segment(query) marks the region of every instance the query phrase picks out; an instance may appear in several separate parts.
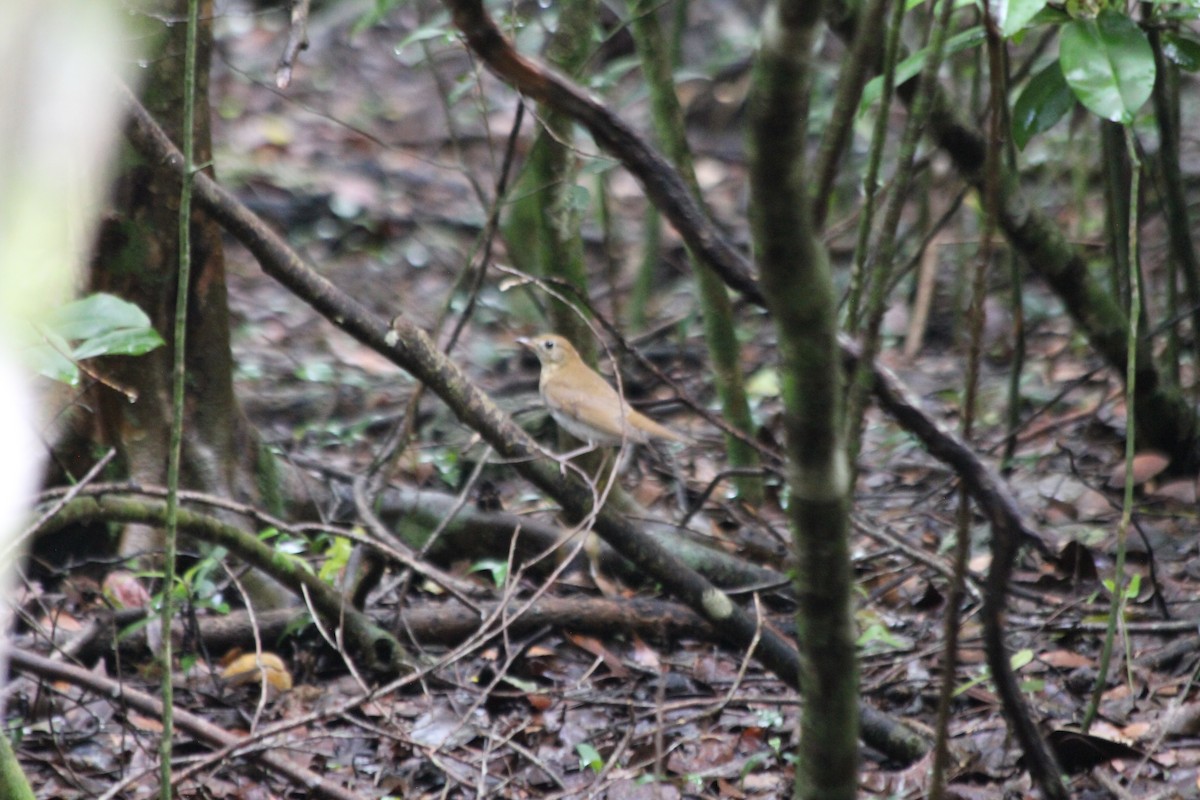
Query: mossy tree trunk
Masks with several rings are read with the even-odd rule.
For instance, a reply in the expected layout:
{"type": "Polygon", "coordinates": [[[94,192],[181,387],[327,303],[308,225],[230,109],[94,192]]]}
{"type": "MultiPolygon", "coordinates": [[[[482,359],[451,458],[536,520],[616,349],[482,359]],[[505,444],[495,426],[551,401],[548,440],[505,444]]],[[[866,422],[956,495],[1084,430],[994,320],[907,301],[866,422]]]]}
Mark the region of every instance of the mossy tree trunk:
{"type": "Polygon", "coordinates": [[[788,511],[796,548],[797,627],[801,661],[800,685],[807,700],[802,711],[795,797],[852,800],[857,794],[857,668],[851,599],[854,587],[849,556],[849,507],[851,484],[845,437],[843,382],[837,339],[837,305],[827,255],[815,232],[804,153],[813,42],[822,4],[795,0],[773,0],[764,13],[761,47],[754,70],[749,106],[750,134],[751,223],[763,288],[779,337],[781,388],[784,401],[789,484],[792,496],[788,511]]]}
{"type": "MultiPolygon", "coordinates": [[[[699,199],[701,195],[684,129],[684,116],[675,89],[670,56],[671,50],[657,18],[658,3],[642,0],[631,4],[632,29],[650,94],[653,120],[657,137],[694,196],[699,199]]],[[[714,380],[724,416],[732,426],[749,437],[753,437],[753,423],[743,381],[741,352],[728,291],[719,276],[689,249],[688,254],[699,291],[705,337],[712,363],[714,380]]],[[[729,465],[736,468],[758,468],[760,464],[757,450],[736,436],[726,436],[729,465]]],[[[755,508],[763,503],[763,489],[761,477],[742,476],[735,479],[740,499],[755,508]]]]}
{"type": "MultiPolygon", "coordinates": [[[[527,166],[515,193],[518,198],[506,229],[510,253],[517,264],[532,274],[563,279],[587,294],[587,279],[580,225],[586,190],[577,183],[578,172],[573,145],[575,134],[573,120],[560,112],[542,105],[537,116],[544,126],[532,146],[527,166]]],[[[566,73],[573,74],[581,67],[590,53],[596,9],[594,0],[581,0],[560,6],[557,29],[547,49],[547,58],[566,73]]],[[[596,345],[586,320],[586,312],[564,295],[563,299],[551,298],[548,310],[551,329],[572,341],[586,361],[594,365],[596,361],[596,345]]]]}

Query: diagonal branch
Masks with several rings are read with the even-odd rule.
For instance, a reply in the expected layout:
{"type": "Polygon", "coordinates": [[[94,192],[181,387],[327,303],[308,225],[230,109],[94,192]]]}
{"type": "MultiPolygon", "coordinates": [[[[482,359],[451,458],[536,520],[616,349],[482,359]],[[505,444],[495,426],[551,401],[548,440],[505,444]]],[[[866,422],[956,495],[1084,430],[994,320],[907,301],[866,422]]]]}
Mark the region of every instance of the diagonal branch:
{"type": "Polygon", "coordinates": [[[586,128],[602,148],[619,159],[642,185],[647,195],[675,227],[690,248],[731,287],[762,307],[763,298],[749,259],[714,225],[706,209],[694,199],[680,175],[665,158],[604,104],[593,98],[571,81],[546,65],[523,56],[512,47],[483,7],[481,0],[444,0],[455,24],[463,34],[472,50],[503,80],[520,92],[567,115],[586,128]]]}

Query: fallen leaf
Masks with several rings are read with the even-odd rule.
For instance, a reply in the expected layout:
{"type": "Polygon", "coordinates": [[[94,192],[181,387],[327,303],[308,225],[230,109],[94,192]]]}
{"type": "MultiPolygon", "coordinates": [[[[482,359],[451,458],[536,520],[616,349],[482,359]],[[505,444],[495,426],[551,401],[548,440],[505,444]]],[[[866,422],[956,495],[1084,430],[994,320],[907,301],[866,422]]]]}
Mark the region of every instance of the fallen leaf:
{"type": "Polygon", "coordinates": [[[102,587],[104,595],[113,605],[117,609],[148,608],[152,601],[151,596],[141,582],[130,572],[122,570],[111,572],[105,577],[102,587]]]}
{"type": "MultiPolygon", "coordinates": [[[[1134,486],[1140,486],[1164,471],[1170,463],[1170,459],[1163,453],[1156,451],[1148,450],[1135,455],[1132,464],[1133,482],[1134,486]]],[[[1119,488],[1124,487],[1126,467],[1124,463],[1120,463],[1111,471],[1108,483],[1109,488],[1119,488]]]]}
{"type": "Polygon", "coordinates": [[[1046,740],[1055,753],[1063,767],[1068,773],[1077,773],[1097,765],[1124,757],[1136,759],[1142,755],[1138,750],[1126,744],[1092,734],[1084,734],[1078,731],[1059,729],[1050,732],[1046,740]]]}
{"type": "Polygon", "coordinates": [[[293,685],[293,678],[281,658],[274,653],[264,652],[259,654],[249,653],[237,657],[222,670],[221,677],[231,685],[236,686],[258,683],[265,677],[267,684],[280,691],[289,691],[293,685]]]}
{"type": "Polygon", "coordinates": [[[163,728],[161,720],[136,713],[137,712],[129,712],[127,719],[136,729],[146,732],[153,733],[162,733],[163,728]]]}
{"type": "Polygon", "coordinates": [[[1039,656],[1039,660],[1052,667],[1068,669],[1091,666],[1093,662],[1092,658],[1072,651],[1060,649],[1044,653],[1039,656]]]}
{"type": "Polygon", "coordinates": [[[598,639],[594,637],[568,633],[566,638],[578,647],[603,660],[610,671],[615,677],[622,678],[629,677],[629,671],[621,662],[619,658],[614,654],[598,639]]]}
{"type": "Polygon", "coordinates": [[[1197,483],[1193,478],[1169,481],[1157,487],[1149,495],[1157,499],[1174,501],[1189,506],[1195,505],[1198,498],[1197,483]]]}

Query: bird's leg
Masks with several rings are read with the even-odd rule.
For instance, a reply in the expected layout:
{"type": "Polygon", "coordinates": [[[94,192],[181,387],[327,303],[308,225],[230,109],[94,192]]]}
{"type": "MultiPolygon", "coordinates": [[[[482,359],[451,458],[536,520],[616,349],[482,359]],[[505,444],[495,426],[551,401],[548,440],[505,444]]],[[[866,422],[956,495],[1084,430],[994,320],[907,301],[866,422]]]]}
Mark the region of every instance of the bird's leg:
{"type": "Polygon", "coordinates": [[[635,463],[634,456],[636,449],[636,444],[630,441],[623,443],[617,454],[613,466],[615,473],[624,474],[631,463],[635,463]]]}
{"type": "Polygon", "coordinates": [[[589,444],[566,453],[558,454],[539,444],[534,443],[538,451],[536,455],[514,458],[495,460],[491,463],[504,464],[511,464],[528,462],[543,457],[557,463],[560,468],[560,475],[565,476],[568,467],[586,481],[590,478],[585,471],[575,464],[571,463],[571,459],[587,453],[597,449],[598,445],[589,444]]]}
{"type": "Polygon", "coordinates": [[[592,443],[588,443],[573,450],[555,455],[552,455],[552,458],[557,461],[566,461],[594,451],[598,449],[599,445],[592,443]]]}
{"type": "MultiPolygon", "coordinates": [[[[577,528],[586,529],[591,527],[600,511],[606,503],[611,492],[617,484],[617,472],[615,468],[627,446],[623,444],[615,456],[609,448],[604,448],[598,463],[594,459],[588,470],[591,475],[586,475],[581,472],[591,491],[592,497],[592,505],[591,509],[584,518],[576,523],[577,528]],[[595,466],[594,472],[590,467],[595,466]]],[[[572,464],[573,469],[580,469],[572,464]]]]}
{"type": "Polygon", "coordinates": [[[633,448],[628,443],[623,443],[616,453],[606,452],[597,472],[598,482],[604,479],[605,483],[602,494],[597,503],[597,507],[602,506],[617,482],[617,478],[620,473],[622,463],[627,460],[633,448]]]}
{"type": "Polygon", "coordinates": [[[688,507],[687,496],[687,482],[675,453],[670,448],[666,448],[666,453],[665,458],[667,466],[674,479],[676,492],[676,501],[680,509],[688,507]]]}
{"type": "Polygon", "coordinates": [[[571,463],[571,460],[578,457],[592,452],[598,448],[598,444],[588,443],[580,447],[564,453],[554,454],[547,450],[542,451],[552,460],[558,463],[560,468],[560,475],[565,475],[568,466],[580,474],[580,476],[587,480],[586,472],[578,466],[571,463]]]}

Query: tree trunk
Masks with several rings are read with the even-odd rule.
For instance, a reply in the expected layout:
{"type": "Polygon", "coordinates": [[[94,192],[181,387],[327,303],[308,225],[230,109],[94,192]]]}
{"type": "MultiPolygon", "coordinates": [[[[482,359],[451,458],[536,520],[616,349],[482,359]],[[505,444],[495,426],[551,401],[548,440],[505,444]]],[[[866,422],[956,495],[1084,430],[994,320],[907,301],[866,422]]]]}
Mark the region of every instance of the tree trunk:
{"type": "MultiPolygon", "coordinates": [[[[100,367],[103,376],[136,399],[104,386],[97,386],[94,406],[102,436],[117,448],[129,478],[139,483],[165,485],[171,411],[169,398],[178,259],[178,218],[180,182],[165,165],[144,159],[126,147],[115,186],[111,210],[102,225],[91,269],[91,290],[114,293],[142,307],[168,345],[141,356],[107,358],[100,367]]],[[[241,410],[233,391],[229,320],[221,232],[215,221],[201,209],[192,213],[192,268],[188,310],[186,419],[183,444],[182,483],[188,488],[279,509],[273,459],[267,454],[241,410]]],[[[181,140],[184,107],[183,56],[187,25],[166,23],[186,17],[186,0],[167,0],[137,19],[143,48],[138,62],[150,64],[141,89],[142,99],[175,141],[181,140]]],[[[211,164],[212,154],[207,92],[212,40],[212,2],[203,0],[198,46],[195,128],[196,164],[211,164]]],[[[121,534],[120,555],[144,560],[162,546],[158,529],[131,525],[121,534]]],[[[283,601],[281,594],[255,586],[255,600],[271,606],[283,601]]]]}
{"type": "Polygon", "coordinates": [[[858,678],[852,601],[854,586],[850,557],[849,511],[852,482],[846,447],[843,383],[837,336],[837,305],[828,258],[816,232],[805,166],[805,149],[813,40],[822,6],[802,0],[775,0],[764,12],[762,41],[752,77],[748,137],[752,233],[765,297],[779,338],[780,379],[784,404],[789,486],[793,495],[787,509],[796,551],[797,636],[801,662],[800,684],[806,699],[801,714],[795,797],[805,800],[853,800],[857,791],[858,678]]]}

